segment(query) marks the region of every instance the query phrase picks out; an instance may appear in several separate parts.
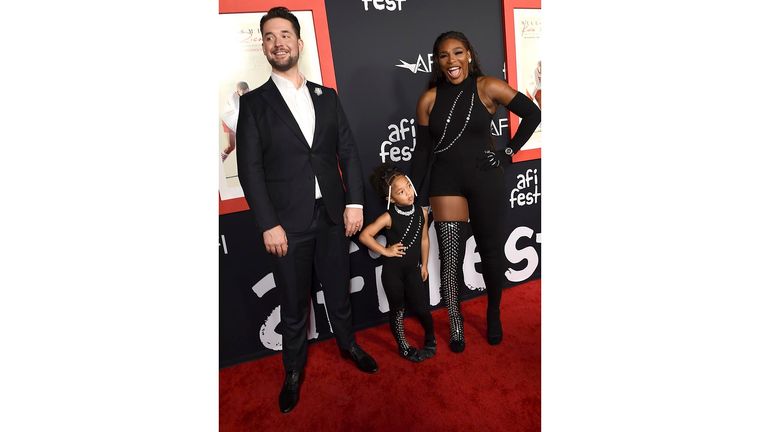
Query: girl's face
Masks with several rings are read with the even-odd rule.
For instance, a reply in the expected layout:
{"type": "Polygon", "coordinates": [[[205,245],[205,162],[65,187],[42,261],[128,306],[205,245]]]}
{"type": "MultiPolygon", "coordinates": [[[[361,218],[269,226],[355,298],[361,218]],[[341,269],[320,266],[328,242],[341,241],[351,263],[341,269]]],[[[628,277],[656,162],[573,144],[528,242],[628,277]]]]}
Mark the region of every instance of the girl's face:
{"type": "Polygon", "coordinates": [[[462,42],[455,39],[446,39],[438,46],[438,63],[441,71],[445,76],[447,80],[453,84],[458,84],[468,77],[469,73],[469,61],[471,58],[471,54],[467,49],[462,42]]]}
{"type": "Polygon", "coordinates": [[[414,192],[409,181],[407,180],[405,176],[400,175],[395,178],[391,185],[391,201],[400,206],[411,206],[414,202],[414,192]]]}

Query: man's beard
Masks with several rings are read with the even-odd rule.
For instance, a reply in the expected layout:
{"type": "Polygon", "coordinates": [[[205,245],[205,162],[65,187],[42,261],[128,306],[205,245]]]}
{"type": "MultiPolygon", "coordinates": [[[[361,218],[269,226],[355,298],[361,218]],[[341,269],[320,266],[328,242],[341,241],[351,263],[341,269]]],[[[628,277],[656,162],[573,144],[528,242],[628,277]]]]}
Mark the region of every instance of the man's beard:
{"type": "Polygon", "coordinates": [[[278,63],[274,58],[268,57],[267,59],[270,65],[275,69],[281,72],[285,72],[289,70],[297,64],[299,59],[298,56],[294,57],[289,55],[289,56],[285,63],[278,63]]]}

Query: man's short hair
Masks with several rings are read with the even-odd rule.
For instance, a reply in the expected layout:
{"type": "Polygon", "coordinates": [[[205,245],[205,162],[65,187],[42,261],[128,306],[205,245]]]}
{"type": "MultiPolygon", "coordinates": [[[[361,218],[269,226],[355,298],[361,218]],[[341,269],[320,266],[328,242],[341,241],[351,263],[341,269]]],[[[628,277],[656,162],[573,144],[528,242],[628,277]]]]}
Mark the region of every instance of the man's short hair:
{"type": "Polygon", "coordinates": [[[282,18],[287,20],[291,22],[294,28],[297,38],[300,39],[300,25],[298,20],[295,15],[290,12],[287,8],[282,6],[277,6],[279,7],[274,7],[269,10],[266,15],[263,16],[260,21],[260,30],[263,35],[263,27],[266,22],[271,19],[276,18],[282,18]]]}

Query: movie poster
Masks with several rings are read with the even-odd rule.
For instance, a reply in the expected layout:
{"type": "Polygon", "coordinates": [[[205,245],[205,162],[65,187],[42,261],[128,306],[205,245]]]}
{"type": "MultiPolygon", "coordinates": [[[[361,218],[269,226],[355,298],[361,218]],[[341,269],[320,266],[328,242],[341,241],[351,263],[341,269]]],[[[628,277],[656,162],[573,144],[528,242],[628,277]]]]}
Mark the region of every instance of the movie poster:
{"type": "MultiPolygon", "coordinates": [[[[542,69],[540,52],[541,26],[541,9],[514,8],[514,16],[515,42],[517,81],[518,91],[522,92],[542,108],[541,73],[542,69]]],[[[541,148],[541,124],[539,126],[524,148],[529,149],[541,148]]]]}

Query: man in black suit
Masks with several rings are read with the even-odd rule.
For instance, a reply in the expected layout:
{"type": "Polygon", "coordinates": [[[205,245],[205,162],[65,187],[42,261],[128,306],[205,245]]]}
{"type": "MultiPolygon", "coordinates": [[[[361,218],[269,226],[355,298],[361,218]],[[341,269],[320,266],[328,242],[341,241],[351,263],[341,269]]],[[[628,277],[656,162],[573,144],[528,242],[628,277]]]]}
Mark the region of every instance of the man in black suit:
{"type": "Polygon", "coordinates": [[[237,131],[239,179],[254,218],[263,233],[264,246],[271,256],[277,287],[281,293],[281,319],[283,331],[283,361],[286,375],[279,399],[280,411],[289,412],[298,402],[301,378],[307,355],[306,325],[313,270],[320,279],[333,332],[343,356],[352,359],[360,370],[370,373],[377,372],[376,362],[355,343],[351,327],[352,321],[349,294],[349,237],[362,228],[363,181],[358,153],[347,120],[335,90],[307,81],[298,69],[299,54],[303,48],[298,19],[284,7],[277,7],[270,10],[260,21],[264,53],[272,68],[271,78],[260,87],[241,97],[237,131]]]}

